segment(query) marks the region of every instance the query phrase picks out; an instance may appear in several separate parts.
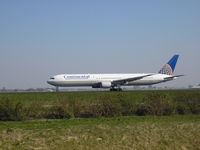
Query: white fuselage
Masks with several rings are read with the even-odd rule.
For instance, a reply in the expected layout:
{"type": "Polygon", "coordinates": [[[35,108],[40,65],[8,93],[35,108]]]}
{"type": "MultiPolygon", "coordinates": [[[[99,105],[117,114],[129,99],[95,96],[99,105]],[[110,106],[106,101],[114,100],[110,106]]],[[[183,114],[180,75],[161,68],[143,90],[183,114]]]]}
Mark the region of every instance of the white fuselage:
{"type": "MultiPolygon", "coordinates": [[[[139,74],[63,74],[52,77],[47,81],[48,83],[54,86],[64,87],[83,86],[92,86],[96,85],[100,83],[110,83],[116,80],[124,79],[129,78],[142,76],[149,75],[145,73],[141,74],[137,73],[139,74]]],[[[122,85],[122,86],[139,85],[149,85],[156,84],[162,82],[169,81],[164,79],[172,76],[164,74],[153,74],[153,75],[145,77],[141,79],[134,81],[127,82],[122,85]]]]}

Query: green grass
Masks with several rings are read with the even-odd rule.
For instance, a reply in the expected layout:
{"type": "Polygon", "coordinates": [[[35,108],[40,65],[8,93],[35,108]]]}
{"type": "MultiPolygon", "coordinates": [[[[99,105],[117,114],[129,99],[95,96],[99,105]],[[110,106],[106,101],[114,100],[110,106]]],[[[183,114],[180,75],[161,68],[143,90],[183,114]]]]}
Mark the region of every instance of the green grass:
{"type": "Polygon", "coordinates": [[[157,117],[149,116],[122,117],[106,118],[73,119],[51,120],[39,120],[15,122],[0,122],[0,149],[18,149],[22,150],[29,149],[60,149],[89,150],[95,149],[99,150],[103,149],[108,150],[130,150],[134,149],[149,150],[164,150],[168,149],[181,150],[200,150],[200,115],[184,115],[182,116],[161,116],[157,117]]]}
{"type": "Polygon", "coordinates": [[[194,93],[200,94],[200,90],[171,90],[167,91],[165,90],[163,91],[137,91],[117,92],[66,92],[54,93],[56,92],[50,93],[1,93],[0,96],[0,100],[3,99],[11,99],[15,101],[23,101],[23,103],[28,104],[35,101],[39,101],[42,103],[49,104],[53,104],[56,102],[55,101],[63,99],[66,100],[70,99],[73,100],[81,100],[79,101],[88,103],[96,101],[99,97],[104,97],[104,96],[116,98],[118,95],[122,95],[128,100],[141,100],[148,95],[152,93],[158,93],[170,95],[171,99],[172,98],[186,94],[196,94],[194,93]]]}
{"type": "Polygon", "coordinates": [[[45,119],[50,118],[54,119],[69,118],[76,118],[99,117],[108,117],[131,116],[136,115],[143,116],[147,115],[160,116],[164,115],[187,114],[200,114],[200,91],[179,90],[175,91],[142,91],[120,92],[84,92],[50,93],[10,93],[0,94],[0,120],[13,120],[17,121],[21,120],[40,119],[45,119]]]}
{"type": "Polygon", "coordinates": [[[11,99],[17,101],[22,101],[26,103],[26,104],[30,104],[30,102],[36,101],[40,101],[44,103],[50,103],[50,104],[55,102],[55,100],[66,99],[81,100],[79,101],[89,102],[97,100],[100,97],[105,96],[112,97],[116,97],[119,95],[123,95],[126,99],[130,99],[132,100],[134,99],[141,100],[146,96],[152,93],[163,93],[169,95],[173,98],[187,93],[188,94],[192,94],[196,93],[200,94],[200,90],[171,90],[167,91],[165,90],[163,91],[139,91],[111,92],[66,92],[54,93],[56,92],[50,93],[1,93],[0,95],[0,99],[11,99]]]}

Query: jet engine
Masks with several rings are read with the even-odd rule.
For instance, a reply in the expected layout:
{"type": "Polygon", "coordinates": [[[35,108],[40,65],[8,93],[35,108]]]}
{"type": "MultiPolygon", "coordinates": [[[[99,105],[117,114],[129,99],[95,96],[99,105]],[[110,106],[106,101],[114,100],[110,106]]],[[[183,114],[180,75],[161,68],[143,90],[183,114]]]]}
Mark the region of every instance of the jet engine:
{"type": "Polygon", "coordinates": [[[110,83],[112,82],[101,82],[101,87],[104,88],[110,88],[112,84],[110,83]]]}
{"type": "Polygon", "coordinates": [[[112,82],[107,81],[103,82],[93,85],[92,88],[111,88],[112,84],[110,83],[112,82]]]}

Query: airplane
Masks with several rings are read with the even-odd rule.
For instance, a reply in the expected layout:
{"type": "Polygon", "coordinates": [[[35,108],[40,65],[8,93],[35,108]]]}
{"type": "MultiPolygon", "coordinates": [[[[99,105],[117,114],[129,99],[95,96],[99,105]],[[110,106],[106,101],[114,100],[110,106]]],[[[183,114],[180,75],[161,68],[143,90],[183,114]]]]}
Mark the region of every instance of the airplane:
{"type": "Polygon", "coordinates": [[[56,91],[60,90],[57,88],[62,87],[72,87],[89,86],[93,88],[110,88],[110,91],[122,91],[122,90],[121,86],[125,86],[144,85],[151,85],[169,81],[176,79],[184,75],[173,75],[179,55],[174,55],[162,68],[158,73],[136,73],[124,74],[120,73],[116,74],[64,74],[56,75],[50,78],[47,82],[47,83],[56,87],[56,91]]]}

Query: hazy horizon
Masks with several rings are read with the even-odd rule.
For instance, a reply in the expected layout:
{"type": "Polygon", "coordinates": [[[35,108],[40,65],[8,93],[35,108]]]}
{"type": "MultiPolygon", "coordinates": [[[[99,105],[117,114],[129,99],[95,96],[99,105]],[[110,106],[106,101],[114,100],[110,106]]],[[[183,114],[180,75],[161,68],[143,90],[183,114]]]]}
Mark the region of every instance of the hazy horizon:
{"type": "Polygon", "coordinates": [[[157,0],[147,1],[133,1],[129,0],[125,1],[114,0],[106,1],[94,1],[90,0],[82,1],[65,1],[61,0],[57,1],[47,0],[41,1],[37,0],[33,1],[18,0],[20,1],[9,0],[11,1],[2,0],[0,3],[0,66],[0,89],[3,87],[14,89],[15,88],[27,88],[50,87],[46,82],[50,76],[63,73],[157,73],[168,60],[175,54],[181,54],[176,67],[175,74],[184,74],[185,76],[171,82],[159,84],[156,86],[183,87],[200,84],[200,71],[199,67],[200,49],[200,1],[196,0],[177,0],[161,1],[157,0]]]}

